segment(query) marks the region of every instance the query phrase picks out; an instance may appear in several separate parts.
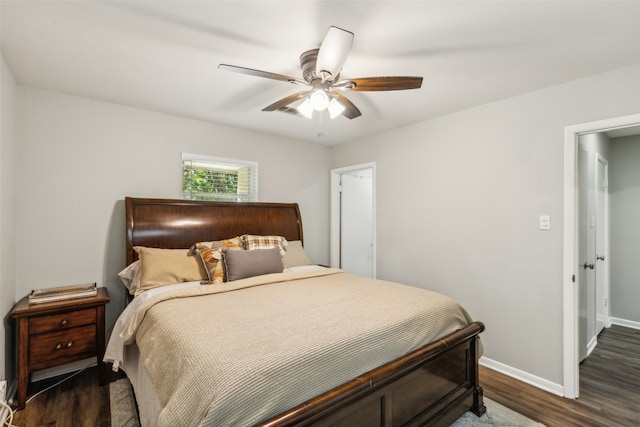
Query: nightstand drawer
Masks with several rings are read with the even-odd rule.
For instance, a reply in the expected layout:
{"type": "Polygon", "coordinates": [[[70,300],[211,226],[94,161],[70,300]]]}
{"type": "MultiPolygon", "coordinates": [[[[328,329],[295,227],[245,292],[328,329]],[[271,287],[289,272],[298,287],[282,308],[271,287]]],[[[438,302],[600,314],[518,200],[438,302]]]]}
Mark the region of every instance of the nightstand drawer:
{"type": "Polygon", "coordinates": [[[88,352],[96,353],[96,325],[89,325],[76,328],[64,330],[57,332],[29,336],[29,364],[35,364],[45,361],[71,356],[88,352]]]}
{"type": "Polygon", "coordinates": [[[92,324],[96,324],[96,308],[90,308],[58,314],[29,318],[29,331],[30,335],[33,335],[45,332],[66,329],[79,326],[92,324]]]}

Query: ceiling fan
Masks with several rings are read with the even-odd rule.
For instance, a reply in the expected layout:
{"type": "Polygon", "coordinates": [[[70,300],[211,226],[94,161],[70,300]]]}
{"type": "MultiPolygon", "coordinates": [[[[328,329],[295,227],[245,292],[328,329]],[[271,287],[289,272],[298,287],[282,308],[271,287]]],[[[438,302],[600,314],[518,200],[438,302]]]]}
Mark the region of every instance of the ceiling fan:
{"type": "Polygon", "coordinates": [[[220,64],[219,69],[306,86],[310,88],[295,93],[277,101],[266,107],[261,111],[279,111],[303,115],[308,118],[312,117],[314,111],[321,111],[328,110],[332,119],[341,114],[349,119],[353,119],[361,115],[360,110],[341,92],[346,91],[388,91],[414,89],[421,88],[423,77],[398,76],[390,77],[369,77],[340,80],[340,73],[349,53],[352,45],[354,33],[332,26],[327,32],[319,48],[306,51],[299,56],[303,79],[244,67],[225,64],[220,64]]]}

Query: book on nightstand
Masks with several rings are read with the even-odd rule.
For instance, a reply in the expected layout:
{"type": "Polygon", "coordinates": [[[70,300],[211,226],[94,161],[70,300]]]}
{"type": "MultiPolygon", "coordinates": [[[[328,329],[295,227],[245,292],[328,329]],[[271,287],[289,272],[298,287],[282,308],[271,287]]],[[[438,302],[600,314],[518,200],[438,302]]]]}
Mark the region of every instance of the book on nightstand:
{"type": "Polygon", "coordinates": [[[96,283],[89,283],[85,284],[82,284],[56,287],[44,289],[33,290],[28,297],[29,304],[34,304],[59,301],[76,298],[83,298],[97,295],[97,287],[96,283]]]}

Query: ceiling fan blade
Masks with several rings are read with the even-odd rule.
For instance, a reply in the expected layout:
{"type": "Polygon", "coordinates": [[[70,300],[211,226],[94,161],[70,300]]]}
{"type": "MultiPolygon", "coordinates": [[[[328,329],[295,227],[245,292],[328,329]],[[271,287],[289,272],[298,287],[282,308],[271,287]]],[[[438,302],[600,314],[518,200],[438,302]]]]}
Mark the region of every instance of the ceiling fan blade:
{"type": "Polygon", "coordinates": [[[349,119],[353,119],[361,116],[361,112],[349,99],[339,92],[333,91],[332,93],[337,99],[339,103],[343,105],[345,109],[342,113],[342,115],[349,119]]]}
{"type": "Polygon", "coordinates": [[[301,91],[303,92],[298,92],[281,99],[266,107],[261,111],[273,111],[278,110],[291,104],[302,98],[307,95],[310,91],[301,91]]]}
{"type": "Polygon", "coordinates": [[[248,75],[265,78],[286,82],[290,83],[301,84],[307,84],[306,82],[300,79],[293,77],[254,69],[243,67],[225,64],[219,64],[218,68],[222,70],[235,72],[248,75]]]}
{"type": "Polygon", "coordinates": [[[423,79],[424,78],[420,77],[394,76],[396,77],[370,77],[350,79],[343,82],[339,82],[333,86],[337,88],[342,88],[355,91],[389,91],[400,90],[417,89],[421,87],[423,79]]]}
{"type": "Polygon", "coordinates": [[[333,81],[339,74],[349,53],[352,45],[354,34],[350,32],[337,27],[331,26],[327,32],[321,44],[316,61],[316,74],[326,81],[333,81]]]}
{"type": "Polygon", "coordinates": [[[290,114],[297,116],[302,116],[299,111],[295,108],[289,107],[282,107],[278,109],[278,111],[290,114]]]}

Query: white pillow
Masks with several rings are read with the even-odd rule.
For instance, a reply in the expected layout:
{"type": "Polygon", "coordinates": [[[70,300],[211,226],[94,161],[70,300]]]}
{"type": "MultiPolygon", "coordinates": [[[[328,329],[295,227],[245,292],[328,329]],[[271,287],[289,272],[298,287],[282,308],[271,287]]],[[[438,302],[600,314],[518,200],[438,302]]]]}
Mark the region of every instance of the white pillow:
{"type": "Polygon", "coordinates": [[[127,289],[131,295],[134,295],[138,288],[140,283],[142,270],[141,267],[141,261],[137,260],[123,269],[118,275],[127,289]]]}

